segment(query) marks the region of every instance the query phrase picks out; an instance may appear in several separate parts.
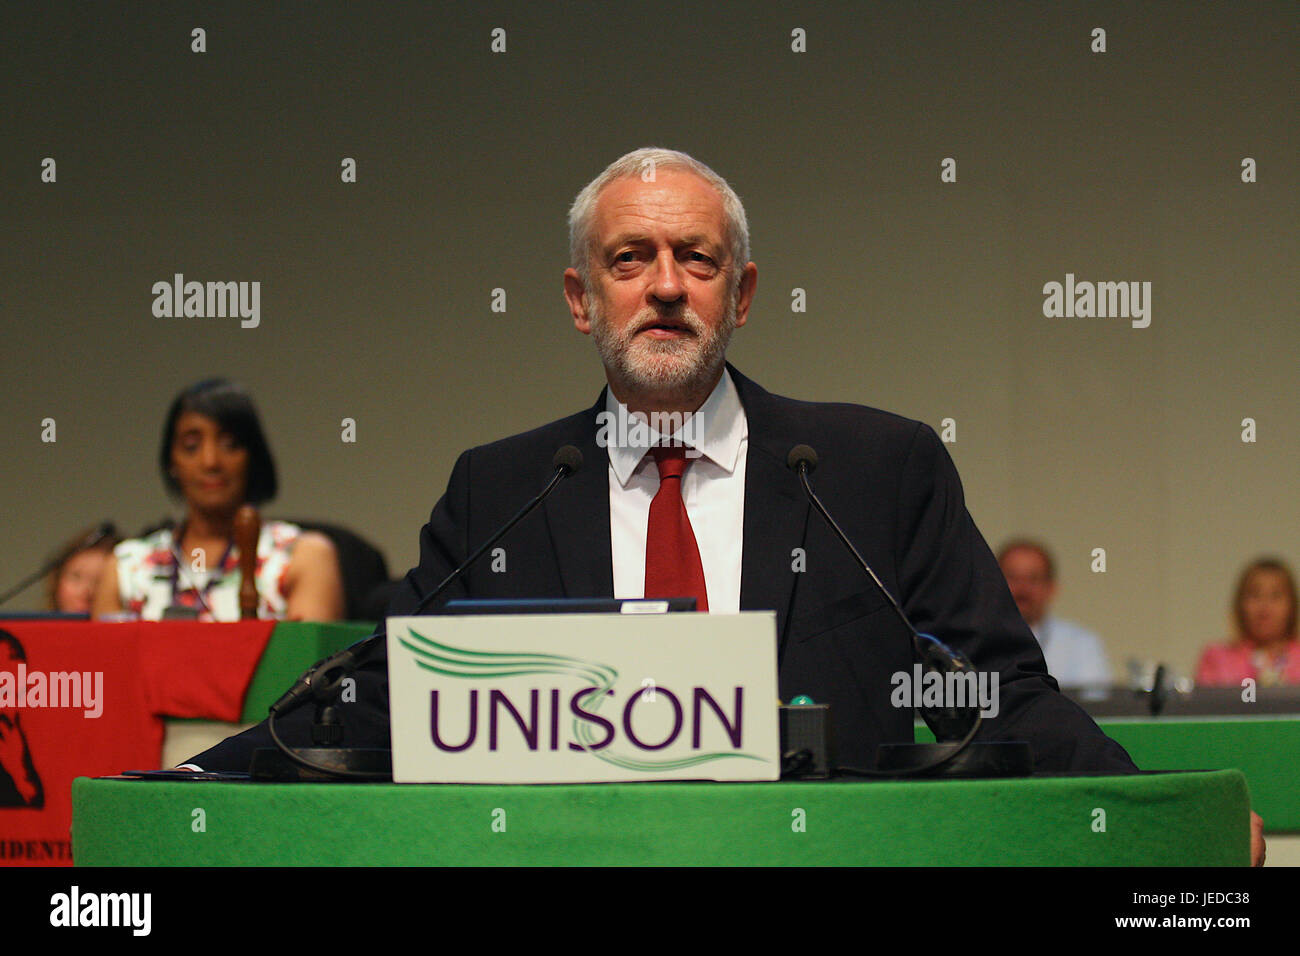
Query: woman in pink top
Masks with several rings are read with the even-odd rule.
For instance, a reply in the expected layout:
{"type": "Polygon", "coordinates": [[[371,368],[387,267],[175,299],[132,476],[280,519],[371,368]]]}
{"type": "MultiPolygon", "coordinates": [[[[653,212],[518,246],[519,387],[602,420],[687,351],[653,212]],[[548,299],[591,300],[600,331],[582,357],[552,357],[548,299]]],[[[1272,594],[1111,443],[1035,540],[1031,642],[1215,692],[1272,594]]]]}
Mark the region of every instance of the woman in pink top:
{"type": "Polygon", "coordinates": [[[1197,670],[1196,683],[1211,686],[1239,686],[1244,679],[1254,679],[1259,686],[1300,685],[1300,643],[1297,639],[1297,591],[1294,576],[1286,564],[1276,559],[1260,559],[1249,565],[1239,579],[1233,605],[1233,614],[1238,636],[1235,641],[1207,646],[1202,653],[1197,670]]]}

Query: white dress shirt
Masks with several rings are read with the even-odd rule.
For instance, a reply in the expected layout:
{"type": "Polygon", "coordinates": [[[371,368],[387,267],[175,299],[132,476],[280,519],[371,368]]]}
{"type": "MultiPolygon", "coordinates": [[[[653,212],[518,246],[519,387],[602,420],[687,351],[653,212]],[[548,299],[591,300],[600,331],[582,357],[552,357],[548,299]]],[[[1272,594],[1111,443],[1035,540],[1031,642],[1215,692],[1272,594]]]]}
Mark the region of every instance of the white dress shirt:
{"type": "Polygon", "coordinates": [[[1043,651],[1049,673],[1063,686],[1090,686],[1111,684],[1113,677],[1103,642],[1095,633],[1071,621],[1047,615],[1032,629],[1043,651]]]}
{"type": "MultiPolygon", "coordinates": [[[[682,496],[698,546],[705,578],[710,613],[738,613],[741,577],[745,475],[748,434],[744,410],[728,371],[724,370],[719,382],[695,415],[695,420],[679,431],[683,442],[700,453],[700,457],[690,458],[682,480],[682,496]]],[[[613,582],[615,598],[643,598],[649,507],[659,487],[658,468],[647,447],[610,441],[607,445],[613,582]]],[[[615,420],[629,413],[608,390],[605,409],[615,420]]],[[[650,431],[652,446],[658,438],[650,431]]]]}

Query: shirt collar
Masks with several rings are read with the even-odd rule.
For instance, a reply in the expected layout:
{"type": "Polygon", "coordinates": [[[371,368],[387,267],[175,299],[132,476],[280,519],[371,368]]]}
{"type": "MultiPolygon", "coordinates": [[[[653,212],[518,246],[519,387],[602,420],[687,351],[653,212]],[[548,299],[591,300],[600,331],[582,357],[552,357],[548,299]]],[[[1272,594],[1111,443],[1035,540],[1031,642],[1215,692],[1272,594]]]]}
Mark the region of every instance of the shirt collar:
{"type": "MultiPolygon", "coordinates": [[[[729,474],[737,467],[742,443],[748,436],[746,415],[729,370],[724,369],[719,381],[704,403],[684,424],[680,433],[684,442],[729,474]]],[[[611,465],[621,486],[625,487],[638,466],[659,436],[651,429],[647,429],[652,439],[647,444],[610,440],[605,443],[611,465]]],[[[627,421],[628,411],[614,396],[612,390],[606,389],[605,410],[612,440],[619,423],[627,421]]]]}

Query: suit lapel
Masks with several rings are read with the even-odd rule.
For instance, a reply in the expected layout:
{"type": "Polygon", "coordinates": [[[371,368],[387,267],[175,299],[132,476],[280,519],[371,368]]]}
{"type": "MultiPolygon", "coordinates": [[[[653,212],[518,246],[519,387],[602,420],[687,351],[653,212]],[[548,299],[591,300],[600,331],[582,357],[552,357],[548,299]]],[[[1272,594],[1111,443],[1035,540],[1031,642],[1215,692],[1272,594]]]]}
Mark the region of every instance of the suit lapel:
{"type": "Polygon", "coordinates": [[[785,635],[797,574],[793,569],[793,549],[803,546],[810,508],[799,487],[796,476],[786,467],[785,459],[791,447],[801,441],[775,398],[728,365],[746,413],[749,437],[746,465],[740,608],[744,610],[776,610],[779,635],[785,635]]]}
{"type": "Polygon", "coordinates": [[[565,597],[613,597],[613,588],[607,452],[596,444],[597,425],[596,414],[604,408],[604,390],[593,407],[578,420],[578,426],[567,440],[579,448],[583,456],[582,467],[562,483],[544,504],[565,597]]]}

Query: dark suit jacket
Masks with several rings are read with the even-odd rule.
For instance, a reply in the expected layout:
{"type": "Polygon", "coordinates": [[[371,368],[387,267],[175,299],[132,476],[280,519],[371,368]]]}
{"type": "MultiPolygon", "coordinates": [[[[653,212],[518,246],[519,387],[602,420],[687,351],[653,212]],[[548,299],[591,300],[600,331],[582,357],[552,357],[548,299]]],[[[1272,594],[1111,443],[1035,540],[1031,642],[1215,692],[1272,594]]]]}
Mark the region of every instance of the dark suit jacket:
{"type": "MultiPolygon", "coordinates": [[[[776,610],[781,698],[802,694],[830,705],[838,764],[872,768],[878,743],[912,740],[913,710],[891,706],[891,674],[912,669],[912,646],[883,598],[806,501],[785,456],[799,442],[813,446],[821,460],[812,479],[818,494],[917,628],[961,649],[979,669],[1000,673],[999,715],[985,722],[981,738],[1028,740],[1039,771],[1134,771],[1131,760],[1082,710],[1059,693],[1030,630],[1020,616],[993,556],[965,509],[960,480],[943,444],[928,425],[858,405],[801,402],[772,395],[728,366],[747,414],[748,432],[740,608],[776,610]],[[801,549],[807,569],[795,571],[797,549],[801,549]]],[[[462,454],[420,537],[420,563],[404,579],[389,608],[390,615],[408,614],[449,572],[544,486],[553,473],[553,453],[566,442],[581,449],[585,464],[504,539],[506,572],[494,572],[488,559],[479,561],[444,597],[613,597],[607,455],[596,443],[596,416],[604,407],[604,393],[594,406],[581,413],[462,454]]],[[[388,746],[386,658],[377,647],[359,669],[357,702],[343,707],[349,746],[388,746]]],[[[271,746],[263,725],[193,758],[204,770],[246,770],[253,746],[271,746]]],[[[307,745],[310,707],[286,720],[285,740],[307,745]]]]}

